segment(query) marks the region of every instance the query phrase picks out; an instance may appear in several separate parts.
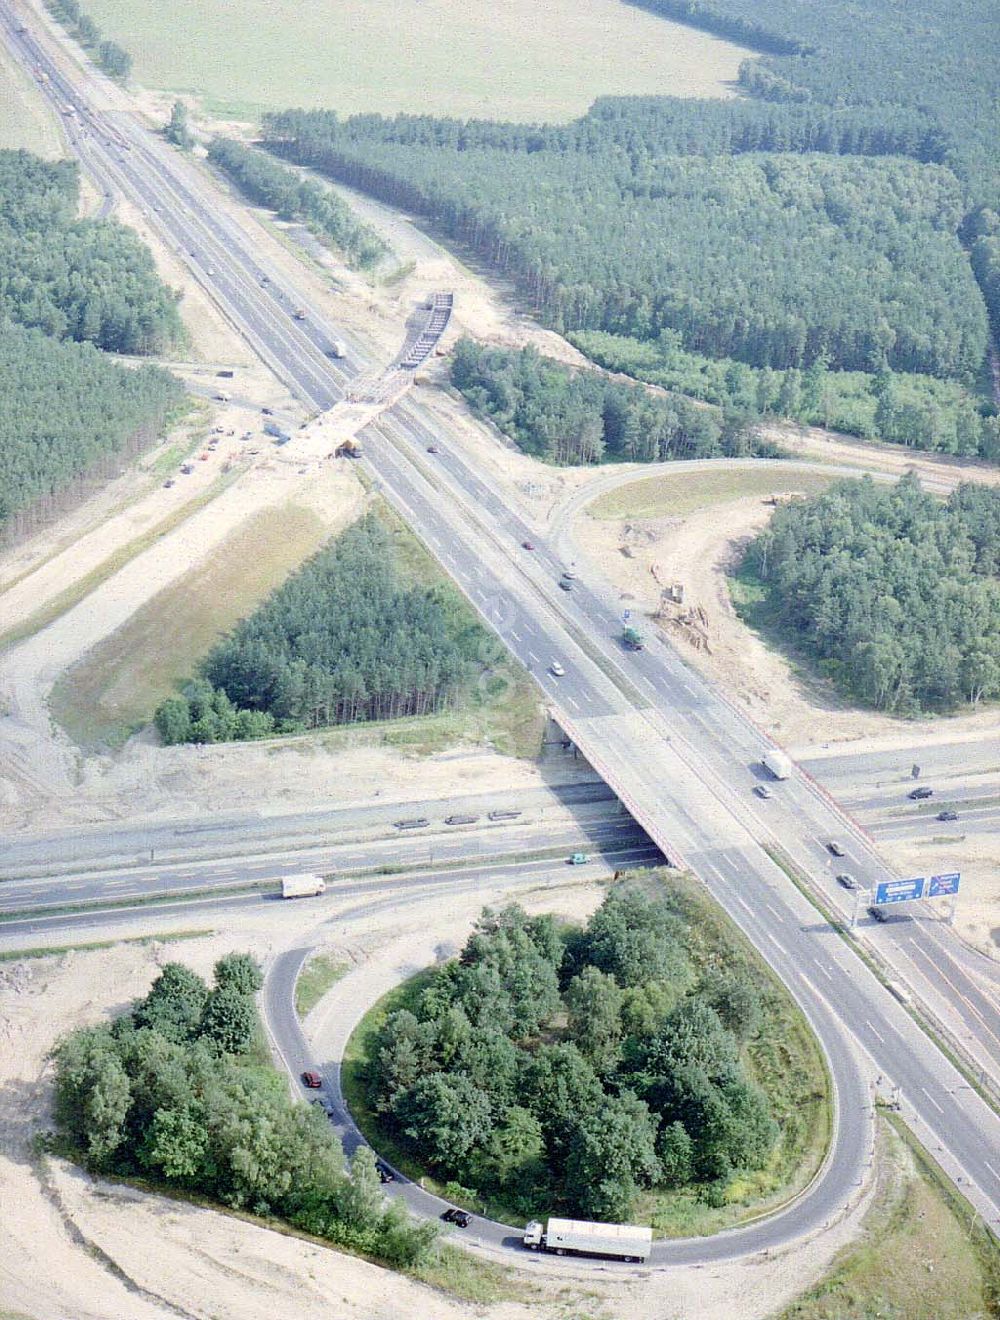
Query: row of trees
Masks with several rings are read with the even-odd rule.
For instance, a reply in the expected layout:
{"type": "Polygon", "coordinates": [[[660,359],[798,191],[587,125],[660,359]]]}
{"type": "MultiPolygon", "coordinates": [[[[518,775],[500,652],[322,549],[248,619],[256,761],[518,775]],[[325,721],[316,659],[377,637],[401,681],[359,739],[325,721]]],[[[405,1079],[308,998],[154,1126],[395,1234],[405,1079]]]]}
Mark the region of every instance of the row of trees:
{"type": "Polygon", "coordinates": [[[367,1077],[369,1096],[384,1125],[423,1166],[498,1194],[524,1216],[558,1208],[597,1219],[625,1220],[639,1188],[710,1184],[709,1195],[720,1201],[735,1170],[759,1170],[770,1160],[780,1133],[768,1098],[747,1073],[745,1046],[762,1028],[766,1010],[748,967],[699,966],[694,952],[699,942],[672,904],[621,887],[611,892],[584,928],[561,927],[550,917],[529,918],[518,906],[483,913],[458,960],[437,969],[412,1008],[392,1012],[371,1045],[367,1077]]]}
{"type": "Polygon", "coordinates": [[[880,105],[852,107],[813,105],[777,105],[743,99],[701,100],[651,96],[597,99],[586,115],[568,124],[527,124],[403,114],[388,118],[373,114],[353,115],[345,126],[334,111],[269,113],[264,120],[265,137],[274,144],[291,137],[306,156],[322,151],[342,131],[369,141],[464,151],[483,149],[518,153],[605,154],[612,148],[623,150],[635,161],[664,156],[737,154],[745,152],[817,152],[848,155],[901,155],[924,161],[941,161],[947,144],[936,121],[918,108],[880,105]]]}
{"type": "Polygon", "coordinates": [[[208,147],[208,159],[230,177],[252,202],[274,209],[282,219],[302,221],[321,237],[328,240],[342,252],[352,266],[365,269],[374,266],[389,250],[372,227],[356,220],[350,208],[331,189],[301,175],[294,169],[280,164],[267,154],[233,139],[216,136],[208,147]]]}
{"type": "Polygon", "coordinates": [[[436,712],[456,702],[478,674],[501,659],[501,645],[478,624],[453,590],[409,580],[401,571],[391,533],[377,513],[370,513],[307,563],[211,652],[202,665],[203,683],[192,685],[183,695],[167,699],[156,713],[156,724],[165,742],[213,742],[364,720],[390,719],[436,712]]]}
{"type": "Polygon", "coordinates": [[[5,401],[0,417],[0,531],[16,539],[59,511],[92,480],[117,473],[123,459],[141,451],[161,434],[169,413],[180,404],[184,393],[178,381],[160,368],[145,366],[135,369],[122,368],[88,344],[61,343],[37,332],[0,321],[0,396],[5,401]]]}
{"type": "MultiPolygon", "coordinates": [[[[971,380],[982,364],[987,342],[986,310],[956,233],[966,209],[962,189],[948,168],[890,157],[770,154],[668,155],[651,146],[631,151],[619,141],[620,123],[606,144],[597,136],[589,152],[412,143],[409,124],[367,116],[339,121],[327,114],[294,111],[265,117],[263,138],[278,150],[397,205],[417,211],[513,279],[549,324],[562,331],[597,329],[645,340],[673,328],[689,350],[779,369],[804,366],[821,357],[838,369],[873,371],[886,364],[898,370],[971,380]]],[[[634,130],[641,141],[645,122],[641,117],[634,130]]]]}
{"type": "Polygon", "coordinates": [[[683,398],[657,397],[641,387],[613,381],[597,371],[575,370],[541,355],[531,346],[518,350],[487,346],[464,337],[456,345],[451,364],[451,380],[477,414],[487,417],[524,450],[557,464],[593,463],[608,459],[651,461],[777,452],[756,433],[747,409],[704,407],[683,398]]]}
{"type": "Polygon", "coordinates": [[[1000,491],[978,484],[964,483],[943,504],[922,490],[915,476],[907,476],[891,488],[876,487],[870,480],[840,482],[816,499],[778,510],[768,528],[750,545],[745,563],[765,583],[775,618],[808,652],[821,659],[839,687],[873,706],[902,714],[952,710],[961,703],[1000,697],[1000,491]]]}
{"type": "Polygon", "coordinates": [[[654,340],[642,341],[597,331],[571,333],[570,341],[601,366],[750,417],[783,418],[920,449],[1000,460],[1000,419],[991,407],[958,382],[921,375],[891,372],[865,373],[830,370],[825,358],[817,358],[805,369],[753,368],[742,362],[713,358],[685,350],[676,331],[664,331],[654,340]]]}
{"type": "Polygon", "coordinates": [[[109,76],[123,82],[130,76],[133,61],[131,55],[117,43],[103,36],[99,27],[92,17],[82,10],[78,0],[47,0],[48,6],[53,15],[86,50],[90,51],[99,67],[109,76]]]}
{"type": "Polygon", "coordinates": [[[310,1233],[363,1250],[399,1267],[416,1264],[428,1253],[435,1234],[434,1224],[411,1224],[401,1203],[384,1204],[371,1149],[359,1149],[348,1174],[339,1144],[323,1111],[291,1102],[285,1081],[270,1067],[256,1063],[253,1051],[262,1034],[253,997],[262,980],[253,958],[235,953],[216,962],[213,988],[183,964],[167,964],[146,997],[109,1025],[76,1030],[55,1047],[56,1117],[62,1144],[93,1171],[152,1180],[258,1214],[280,1218],[310,1233]]]}

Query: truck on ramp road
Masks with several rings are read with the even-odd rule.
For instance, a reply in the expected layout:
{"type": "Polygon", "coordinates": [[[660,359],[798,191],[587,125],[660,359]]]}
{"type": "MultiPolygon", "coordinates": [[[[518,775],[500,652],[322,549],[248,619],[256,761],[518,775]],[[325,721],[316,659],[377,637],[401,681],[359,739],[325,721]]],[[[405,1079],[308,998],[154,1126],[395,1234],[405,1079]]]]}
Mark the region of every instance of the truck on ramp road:
{"type": "Polygon", "coordinates": [[[558,1254],[582,1254],[635,1262],[648,1260],[652,1245],[652,1232],[650,1227],[549,1218],[545,1227],[538,1221],[532,1221],[524,1228],[523,1245],[533,1250],[543,1250],[558,1254]]]}

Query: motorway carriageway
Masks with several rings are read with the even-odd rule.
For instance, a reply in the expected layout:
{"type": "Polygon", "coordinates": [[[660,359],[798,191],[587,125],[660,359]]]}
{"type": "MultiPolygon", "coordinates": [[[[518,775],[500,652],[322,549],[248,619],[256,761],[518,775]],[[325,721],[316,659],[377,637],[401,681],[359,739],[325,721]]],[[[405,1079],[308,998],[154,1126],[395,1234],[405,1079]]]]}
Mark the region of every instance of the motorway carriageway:
{"type": "Polygon", "coordinates": [[[546,822],[501,832],[456,831],[452,836],[432,835],[420,843],[412,833],[364,842],[320,846],[290,854],[278,852],[226,861],[187,862],[153,869],[148,866],[48,879],[33,878],[7,881],[0,888],[0,921],[4,914],[167,895],[208,888],[232,888],[273,880],[276,886],[282,875],[310,872],[328,875],[401,869],[428,868],[505,862],[515,869],[520,858],[558,851],[564,866],[570,854],[641,849],[645,856],[660,859],[660,853],[629,817],[618,816],[588,823],[546,822]]]}
{"type": "MultiPolygon", "coordinates": [[[[636,656],[628,679],[611,640],[617,629],[617,600],[604,588],[561,600],[552,578],[542,585],[515,550],[523,526],[449,447],[450,481],[431,480],[415,456],[422,420],[407,402],[379,428],[386,442],[369,448],[369,458],[384,489],[427,542],[449,547],[451,573],[515,653],[538,672],[557,645],[567,664],[567,683],[538,675],[556,713],[635,816],[669,853],[679,841],[682,854],[785,980],[802,1005],[827,1052],[839,1094],[836,1156],[817,1187],[794,1208],[799,1232],[817,1226],[848,1198],[865,1157],[867,1092],[844,1038],[845,1030],[863,1047],[876,1067],[901,1086],[906,1115],[954,1176],[970,1185],[970,1195],[990,1224],[997,1224],[1000,1178],[995,1166],[1000,1137],[996,1116],[973,1094],[961,1093],[962,1078],[853,954],[829,945],[836,937],[765,852],[768,839],[783,840],[790,856],[813,857],[833,831],[846,831],[855,869],[864,883],[886,872],[861,833],[803,777],[788,781],[766,824],[746,798],[748,769],[768,743],[720,694],[691,673],[665,644],[636,656]]],[[[303,333],[288,320],[287,308],[305,300],[258,287],[259,264],[245,232],[203,195],[206,187],[190,166],[123,117],[116,125],[132,146],[120,154],[96,136],[84,144],[139,203],[153,207],[163,228],[196,243],[188,251],[205,284],[261,353],[307,404],[323,408],[339,398],[344,369],[323,359],[324,334],[307,322],[303,333]]],[[[773,1219],[771,1242],[783,1230],[773,1219]]]]}
{"type": "Polygon", "coordinates": [[[333,878],[325,895],[307,900],[282,900],[277,883],[280,874],[270,869],[264,879],[275,878],[275,884],[264,891],[246,889],[256,881],[250,874],[234,889],[222,884],[216,892],[204,892],[210,884],[187,896],[180,890],[162,901],[128,904],[126,895],[108,896],[103,905],[72,912],[44,912],[0,920],[0,952],[13,953],[25,948],[59,947],[87,932],[109,939],[106,933],[114,928],[123,939],[135,933],[154,938],[159,931],[181,932],[195,920],[210,921],[215,914],[261,911],[269,904],[276,934],[281,934],[282,922],[295,916],[306,902],[317,921],[341,919],[339,904],[346,898],[362,897],[367,903],[378,895],[380,907],[390,911],[413,900],[415,895],[437,895],[481,894],[484,905],[496,901],[513,888],[559,887],[569,882],[587,883],[606,879],[613,870],[657,866],[663,859],[653,844],[623,842],[596,849],[587,863],[569,869],[563,858],[528,857],[513,864],[485,859],[462,862],[446,869],[401,869],[391,875],[360,876],[343,873],[333,878]]]}

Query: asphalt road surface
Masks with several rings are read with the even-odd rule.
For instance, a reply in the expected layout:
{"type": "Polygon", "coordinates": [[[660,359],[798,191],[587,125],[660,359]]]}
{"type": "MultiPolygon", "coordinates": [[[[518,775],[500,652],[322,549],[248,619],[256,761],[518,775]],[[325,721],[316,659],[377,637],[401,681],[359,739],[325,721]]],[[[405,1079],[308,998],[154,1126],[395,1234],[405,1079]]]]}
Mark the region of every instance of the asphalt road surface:
{"type": "MultiPolygon", "coordinates": [[[[405,401],[364,434],[366,461],[381,490],[435,552],[469,599],[538,680],[556,717],[664,854],[689,865],[784,978],[813,1025],[829,1058],[839,1103],[833,1157],[821,1185],[844,1199],[846,1171],[858,1172],[865,1157],[863,1125],[853,1119],[867,1098],[847,1040],[858,1042],[875,1068],[899,1086],[904,1114],[991,1225],[997,1226],[1000,1201],[1000,1119],[864,964],[843,944],[775,860],[777,852],[820,884],[831,907],[846,910],[825,851],[826,840],[840,838],[847,856],[843,863],[867,888],[890,875],[865,835],[810,778],[798,772],[765,804],[749,795],[767,740],[720,692],[691,671],[666,642],[627,657],[619,648],[619,601],[604,583],[580,584],[569,594],[558,589],[561,555],[515,512],[464,455],[459,439],[441,433],[415,404],[405,401]],[[442,452],[432,458],[425,452],[429,436],[442,452]],[[566,668],[562,678],[550,672],[553,658],[566,668]],[[535,553],[520,548],[524,538],[536,543],[535,553]]],[[[77,111],[65,119],[73,146],[93,176],[143,207],[252,346],[307,407],[326,409],[337,403],[347,379],[366,363],[364,346],[323,319],[286,276],[266,268],[248,231],[214,204],[211,187],[199,171],[125,115],[111,121],[90,110],[88,85],[69,81],[33,39],[16,33],[4,10],[5,35],[16,55],[49,75],[42,88],[77,111]],[[328,358],[334,332],[349,343],[346,362],[328,358]],[[299,305],[308,310],[305,323],[291,317],[299,305]]],[[[929,981],[920,1003],[958,1039],[955,1023],[970,1032],[963,1048],[993,1074],[1000,1028],[995,999],[975,982],[942,930],[927,951],[930,960],[950,956],[949,976],[929,981]],[[976,1003],[978,1018],[968,1018],[967,1003],[976,1003]]],[[[899,949],[881,928],[867,935],[891,964],[899,949]]],[[[778,1218],[756,1227],[760,1245],[783,1240],[778,1218]]],[[[809,1218],[801,1204],[783,1218],[789,1225],[809,1218]]]]}

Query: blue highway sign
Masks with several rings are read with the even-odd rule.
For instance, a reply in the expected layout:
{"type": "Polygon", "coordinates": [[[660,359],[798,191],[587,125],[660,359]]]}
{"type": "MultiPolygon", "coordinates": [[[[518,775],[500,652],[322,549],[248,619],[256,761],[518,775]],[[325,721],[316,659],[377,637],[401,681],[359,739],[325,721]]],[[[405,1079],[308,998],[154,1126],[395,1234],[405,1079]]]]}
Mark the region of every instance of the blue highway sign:
{"type": "Polygon", "coordinates": [[[940,875],[935,875],[930,878],[927,897],[933,897],[956,894],[959,890],[960,878],[960,873],[947,873],[940,875]]]}
{"type": "Polygon", "coordinates": [[[875,903],[880,906],[891,903],[920,899],[923,895],[925,880],[922,876],[914,879],[902,880],[896,880],[879,883],[876,889],[875,903]]]}

